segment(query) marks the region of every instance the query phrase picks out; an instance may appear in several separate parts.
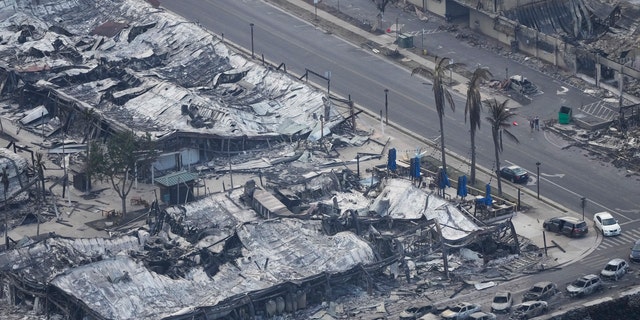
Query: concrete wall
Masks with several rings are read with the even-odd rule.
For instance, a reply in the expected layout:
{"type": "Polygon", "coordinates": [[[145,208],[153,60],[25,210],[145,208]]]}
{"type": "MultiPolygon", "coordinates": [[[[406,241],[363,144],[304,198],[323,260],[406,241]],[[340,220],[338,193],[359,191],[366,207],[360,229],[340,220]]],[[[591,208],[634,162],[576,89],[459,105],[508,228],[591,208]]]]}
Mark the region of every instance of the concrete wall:
{"type": "Polygon", "coordinates": [[[512,46],[513,41],[517,41],[517,50],[528,55],[539,59],[565,70],[576,71],[575,54],[573,47],[552,36],[544,34],[523,26],[518,26],[515,22],[500,16],[496,17],[492,14],[475,10],[470,10],[469,24],[470,28],[476,32],[484,34],[509,47],[512,46]]]}
{"type": "Polygon", "coordinates": [[[412,4],[426,11],[430,12],[439,16],[444,17],[447,12],[447,0],[407,0],[407,3],[412,4]]]}
{"type": "Polygon", "coordinates": [[[475,31],[486,35],[508,46],[510,45],[515,38],[515,30],[516,24],[510,21],[500,17],[494,19],[494,16],[484,12],[475,10],[470,10],[469,23],[470,28],[475,31]]]}
{"type": "MultiPolygon", "coordinates": [[[[554,312],[550,315],[545,317],[546,319],[561,320],[573,320],[596,319],[628,319],[637,318],[637,315],[640,314],[640,289],[636,288],[621,293],[615,297],[605,297],[601,299],[592,301],[587,301],[582,305],[572,309],[554,312]]],[[[634,276],[630,274],[626,276],[634,276]]]]}
{"type": "MultiPolygon", "coordinates": [[[[621,64],[617,62],[600,56],[590,55],[579,55],[579,49],[573,45],[565,42],[554,36],[541,33],[535,30],[519,24],[495,13],[496,7],[498,12],[515,8],[519,6],[534,4],[541,1],[533,0],[410,0],[406,0],[406,2],[442,17],[446,14],[456,17],[465,15],[467,10],[469,15],[469,25],[470,29],[488,36],[496,40],[510,48],[514,51],[518,51],[575,74],[579,73],[596,75],[596,68],[600,65],[615,70],[635,79],[640,79],[640,71],[621,64]],[[578,70],[578,60],[579,56],[583,69],[585,65],[588,70],[578,70]]],[[[595,82],[598,87],[601,83],[595,82]]]]}
{"type": "Polygon", "coordinates": [[[199,153],[197,149],[184,149],[179,151],[160,155],[154,163],[152,164],[155,169],[160,171],[172,169],[181,169],[196,163],[200,162],[199,153]]]}

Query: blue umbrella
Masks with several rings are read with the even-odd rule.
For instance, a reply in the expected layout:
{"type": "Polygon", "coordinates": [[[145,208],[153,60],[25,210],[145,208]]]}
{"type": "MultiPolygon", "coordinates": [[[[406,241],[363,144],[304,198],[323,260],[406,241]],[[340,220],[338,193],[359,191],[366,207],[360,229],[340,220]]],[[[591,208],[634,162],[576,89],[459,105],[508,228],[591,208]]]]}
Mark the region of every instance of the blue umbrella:
{"type": "Polygon", "coordinates": [[[486,184],[486,188],[485,203],[488,206],[492,205],[491,188],[491,186],[488,182],[488,184],[486,184]]]}
{"type": "Polygon", "coordinates": [[[457,195],[463,198],[467,196],[467,179],[466,175],[462,175],[464,176],[459,176],[458,178],[457,195]]]}
{"type": "Polygon", "coordinates": [[[420,178],[421,173],[420,164],[420,159],[417,155],[414,159],[414,165],[413,169],[412,176],[413,177],[417,179],[420,178]]]}
{"type": "Polygon", "coordinates": [[[387,168],[392,171],[396,171],[397,167],[396,162],[396,150],[395,148],[391,148],[389,151],[388,156],[388,161],[387,168]]]}
{"type": "Polygon", "coordinates": [[[441,189],[445,189],[446,187],[450,187],[450,182],[447,175],[445,170],[441,169],[440,170],[439,188],[441,189]]]}

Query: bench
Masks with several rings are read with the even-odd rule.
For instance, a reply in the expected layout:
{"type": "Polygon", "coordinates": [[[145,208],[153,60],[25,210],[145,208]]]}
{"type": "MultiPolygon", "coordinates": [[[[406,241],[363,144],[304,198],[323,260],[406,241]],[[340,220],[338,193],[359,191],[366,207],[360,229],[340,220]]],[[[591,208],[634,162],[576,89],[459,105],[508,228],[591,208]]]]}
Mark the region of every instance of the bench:
{"type": "Polygon", "coordinates": [[[103,217],[111,218],[112,217],[121,217],[123,212],[117,211],[114,209],[110,209],[112,210],[100,210],[100,214],[101,213],[103,217]]]}

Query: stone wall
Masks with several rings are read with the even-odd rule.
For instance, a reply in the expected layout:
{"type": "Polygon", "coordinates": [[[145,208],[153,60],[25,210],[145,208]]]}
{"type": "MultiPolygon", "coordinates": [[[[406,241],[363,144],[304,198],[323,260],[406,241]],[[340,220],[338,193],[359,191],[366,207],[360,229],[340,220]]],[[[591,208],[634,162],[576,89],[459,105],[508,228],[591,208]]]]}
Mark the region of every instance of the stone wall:
{"type": "Polygon", "coordinates": [[[580,306],[575,308],[560,312],[556,312],[549,315],[548,319],[557,320],[582,320],[593,319],[606,320],[631,319],[640,314],[640,287],[620,293],[618,298],[609,297],[587,302],[580,306]]]}

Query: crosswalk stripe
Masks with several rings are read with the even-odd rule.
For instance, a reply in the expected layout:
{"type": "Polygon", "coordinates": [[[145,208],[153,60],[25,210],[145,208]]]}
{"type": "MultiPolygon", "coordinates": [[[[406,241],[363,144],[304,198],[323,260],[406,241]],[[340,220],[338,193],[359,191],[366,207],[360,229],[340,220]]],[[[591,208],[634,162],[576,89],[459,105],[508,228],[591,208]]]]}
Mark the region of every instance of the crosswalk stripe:
{"type": "Polygon", "coordinates": [[[603,267],[607,262],[611,260],[611,259],[612,258],[598,255],[592,255],[582,259],[581,258],[581,263],[585,265],[592,266],[597,269],[603,267]]]}
{"type": "Polygon", "coordinates": [[[602,244],[612,244],[610,243],[621,245],[631,245],[635,242],[635,238],[630,237],[621,235],[616,237],[607,238],[602,241],[602,244]]]}

